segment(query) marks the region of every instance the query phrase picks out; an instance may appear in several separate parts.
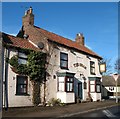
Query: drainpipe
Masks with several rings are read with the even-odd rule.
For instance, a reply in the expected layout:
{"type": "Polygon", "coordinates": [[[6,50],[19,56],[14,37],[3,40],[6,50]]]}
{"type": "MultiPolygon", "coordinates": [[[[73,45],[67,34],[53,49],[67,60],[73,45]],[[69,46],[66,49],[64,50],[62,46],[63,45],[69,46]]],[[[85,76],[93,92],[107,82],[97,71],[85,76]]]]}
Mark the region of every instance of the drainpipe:
{"type": "Polygon", "coordinates": [[[46,94],[46,90],[45,92],[46,88],[46,81],[44,81],[44,103],[43,101],[44,105],[43,103],[44,107],[46,104],[46,98],[45,100],[46,94]]]}
{"type": "MultiPolygon", "coordinates": [[[[0,106],[0,118],[2,118],[2,110],[3,98],[2,99],[3,95],[3,87],[2,89],[3,85],[2,86],[3,82],[3,68],[1,68],[0,73],[1,78],[0,76],[1,80],[0,81],[0,103],[1,101],[0,106]]],[[[2,38],[0,38],[0,54],[1,52],[0,59],[0,67],[3,67],[3,59],[2,50],[3,52],[2,43],[2,38]]]]}
{"type": "Polygon", "coordinates": [[[4,94],[5,98],[4,96],[5,102],[5,110],[8,110],[8,88],[6,87],[8,87],[7,83],[8,85],[8,80],[7,82],[8,76],[8,63],[6,62],[6,58],[8,58],[8,50],[9,49],[5,48],[5,56],[4,60],[5,64],[5,76],[4,89],[4,94]]]}

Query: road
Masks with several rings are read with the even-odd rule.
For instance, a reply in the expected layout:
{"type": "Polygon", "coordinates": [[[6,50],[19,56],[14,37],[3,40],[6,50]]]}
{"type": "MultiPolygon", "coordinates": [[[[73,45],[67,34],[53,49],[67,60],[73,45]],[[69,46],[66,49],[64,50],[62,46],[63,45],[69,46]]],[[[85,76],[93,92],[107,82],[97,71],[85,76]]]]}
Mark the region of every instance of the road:
{"type": "Polygon", "coordinates": [[[70,117],[102,117],[102,119],[107,119],[113,117],[118,118],[116,119],[120,119],[120,106],[114,106],[112,107],[100,110],[92,111],[93,112],[88,112],[81,114],[75,114],[74,116],[74,114],[70,117]]]}

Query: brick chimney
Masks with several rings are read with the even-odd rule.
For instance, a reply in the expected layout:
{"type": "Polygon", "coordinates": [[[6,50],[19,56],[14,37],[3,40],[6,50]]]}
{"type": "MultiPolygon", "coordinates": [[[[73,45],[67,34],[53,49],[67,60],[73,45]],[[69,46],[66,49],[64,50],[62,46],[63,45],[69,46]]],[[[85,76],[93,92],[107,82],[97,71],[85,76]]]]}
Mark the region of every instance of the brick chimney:
{"type": "Polygon", "coordinates": [[[78,44],[83,45],[84,45],[84,37],[82,33],[78,33],[76,36],[76,39],[75,39],[78,44]]]}
{"type": "Polygon", "coordinates": [[[32,25],[34,25],[34,16],[33,12],[32,14],[33,10],[31,6],[26,12],[25,10],[25,15],[23,16],[22,21],[23,26],[32,25]]]}

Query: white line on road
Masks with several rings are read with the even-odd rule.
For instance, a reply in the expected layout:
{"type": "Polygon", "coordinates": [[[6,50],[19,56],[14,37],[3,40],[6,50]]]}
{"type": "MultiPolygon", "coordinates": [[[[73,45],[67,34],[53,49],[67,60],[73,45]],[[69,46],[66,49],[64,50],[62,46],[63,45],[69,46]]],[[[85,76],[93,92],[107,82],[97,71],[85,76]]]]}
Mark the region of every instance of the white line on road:
{"type": "Polygon", "coordinates": [[[102,112],[108,117],[117,117],[113,114],[108,110],[103,110],[102,112]]]}

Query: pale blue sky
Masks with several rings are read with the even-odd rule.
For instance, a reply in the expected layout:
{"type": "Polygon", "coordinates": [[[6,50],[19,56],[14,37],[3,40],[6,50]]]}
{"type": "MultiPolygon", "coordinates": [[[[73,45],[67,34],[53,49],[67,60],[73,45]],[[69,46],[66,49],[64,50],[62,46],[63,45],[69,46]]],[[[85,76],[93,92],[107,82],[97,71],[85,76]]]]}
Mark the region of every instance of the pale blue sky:
{"type": "Polygon", "coordinates": [[[11,34],[17,34],[22,25],[22,16],[24,15],[24,11],[27,9],[31,6],[32,6],[35,17],[35,25],[58,34],[62,36],[66,37],[72,40],[74,40],[78,32],[82,32],[84,34],[85,38],[85,44],[95,52],[101,56],[112,60],[111,62],[114,66],[115,61],[118,56],[118,3],[116,2],[86,2],[75,2],[77,3],[72,2],[72,3],[68,2],[58,3],[49,2],[51,3],[44,2],[46,3],[40,2],[13,2],[9,3],[5,2],[7,3],[2,3],[2,31],[11,34]]]}

